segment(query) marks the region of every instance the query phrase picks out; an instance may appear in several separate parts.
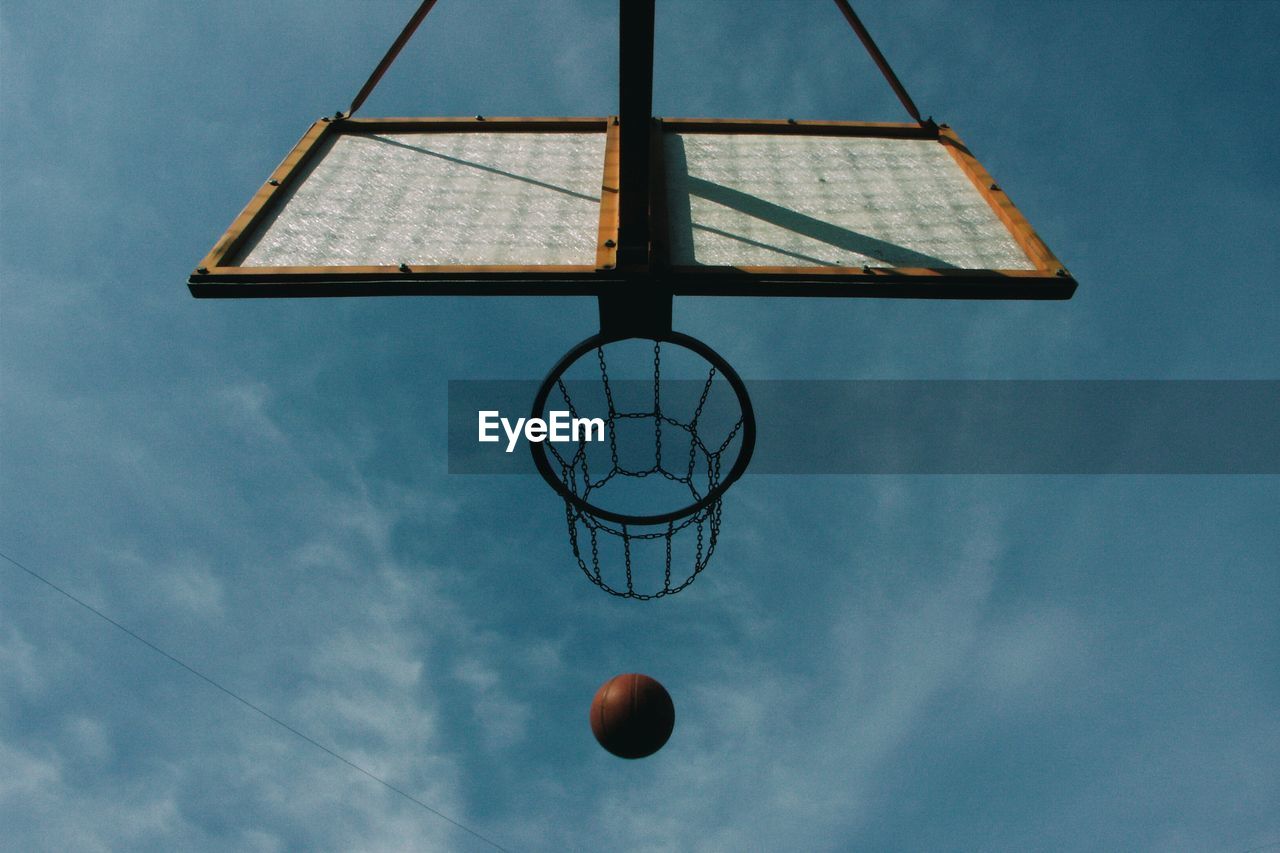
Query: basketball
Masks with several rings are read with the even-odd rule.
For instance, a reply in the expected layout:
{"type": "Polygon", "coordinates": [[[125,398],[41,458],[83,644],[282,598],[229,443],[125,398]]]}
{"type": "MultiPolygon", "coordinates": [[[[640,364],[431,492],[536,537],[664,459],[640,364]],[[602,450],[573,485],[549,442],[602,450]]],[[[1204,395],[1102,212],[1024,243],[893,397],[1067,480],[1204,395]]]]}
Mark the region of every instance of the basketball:
{"type": "Polygon", "coordinates": [[[628,759],[637,759],[652,755],[666,743],[673,731],[675,715],[672,699],[664,687],[651,677],[636,673],[625,673],[613,677],[600,686],[595,695],[590,708],[590,722],[593,734],[601,746],[615,756],[628,759]]]}

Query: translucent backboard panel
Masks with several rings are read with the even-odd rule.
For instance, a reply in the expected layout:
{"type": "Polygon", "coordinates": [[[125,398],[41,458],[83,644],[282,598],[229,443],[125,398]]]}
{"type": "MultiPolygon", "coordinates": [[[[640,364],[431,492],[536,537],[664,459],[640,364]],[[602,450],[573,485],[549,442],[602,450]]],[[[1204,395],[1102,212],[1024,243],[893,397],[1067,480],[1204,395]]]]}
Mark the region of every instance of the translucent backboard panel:
{"type": "Polygon", "coordinates": [[[592,293],[601,272],[616,266],[618,181],[618,127],[608,118],[475,118],[322,118],[311,125],[187,279],[193,296],[223,298],[441,294],[529,295],[592,293]]]}
{"type": "Polygon", "coordinates": [[[753,133],[701,133],[667,132],[663,138],[671,263],[680,266],[786,267],[877,267],[970,270],[1033,270],[1037,268],[947,148],[934,139],[753,133]]]}
{"type": "Polygon", "coordinates": [[[594,265],[605,145],[605,133],[388,132],[332,134],[268,215],[264,216],[244,241],[232,263],[250,267],[370,266],[381,265],[594,265]]]}

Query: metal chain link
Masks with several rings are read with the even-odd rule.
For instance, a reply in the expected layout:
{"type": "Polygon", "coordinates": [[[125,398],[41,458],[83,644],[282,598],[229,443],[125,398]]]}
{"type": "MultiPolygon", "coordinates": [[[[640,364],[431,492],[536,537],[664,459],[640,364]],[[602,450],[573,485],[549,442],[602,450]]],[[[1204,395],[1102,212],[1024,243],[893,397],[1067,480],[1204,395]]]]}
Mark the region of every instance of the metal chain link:
{"type": "MultiPolygon", "coordinates": [[[[721,502],[717,500],[686,518],[674,520],[655,530],[639,530],[625,523],[615,528],[566,500],[566,517],[572,551],[581,571],[595,585],[613,595],[634,600],[650,600],[681,592],[704,570],[714,552],[721,523],[721,502]],[[633,564],[632,542],[664,539],[663,581],[661,589],[654,593],[636,591],[636,568],[633,564]],[[689,526],[695,529],[695,546],[692,570],[679,584],[672,583],[674,537],[689,526]],[[601,565],[601,535],[621,540],[625,589],[617,589],[607,581],[601,565]],[[590,542],[589,564],[581,546],[580,526],[586,529],[590,542]]],[[[585,498],[617,477],[642,479],[655,473],[687,487],[695,502],[702,499],[697,476],[699,452],[705,458],[707,492],[715,488],[720,481],[723,455],[745,423],[741,416],[722,443],[714,450],[707,448],[697,429],[718,372],[712,365],[690,422],[684,423],[663,413],[661,405],[661,345],[654,341],[653,412],[619,412],[615,406],[603,346],[596,350],[608,413],[605,421],[610,443],[611,467],[608,473],[594,482],[591,478],[585,442],[580,442],[577,451],[568,460],[550,448],[561,468],[562,479],[571,492],[585,498]],[[620,466],[617,443],[617,425],[619,420],[653,418],[655,455],[653,466],[646,470],[629,470],[620,466]],[[690,440],[688,464],[683,476],[667,470],[662,462],[662,436],[665,425],[686,431],[690,440]]],[[[579,414],[562,379],[557,386],[573,419],[579,414]]]]}
{"type": "Polygon", "coordinates": [[[655,341],[653,365],[654,369],[653,398],[654,402],[655,448],[654,467],[651,471],[666,473],[662,465],[662,426],[663,418],[660,400],[660,342],[655,341]]]}
{"type": "Polygon", "coordinates": [[[667,534],[665,538],[665,557],[664,580],[663,591],[666,592],[670,590],[671,578],[672,547],[672,540],[673,534],[672,527],[672,523],[669,522],[667,526],[667,534]]]}
{"type": "Polygon", "coordinates": [[[618,470],[618,459],[615,424],[616,410],[609,381],[603,347],[597,347],[596,349],[602,382],[606,398],[608,414],[607,423],[611,453],[611,459],[614,470],[618,470]]]}

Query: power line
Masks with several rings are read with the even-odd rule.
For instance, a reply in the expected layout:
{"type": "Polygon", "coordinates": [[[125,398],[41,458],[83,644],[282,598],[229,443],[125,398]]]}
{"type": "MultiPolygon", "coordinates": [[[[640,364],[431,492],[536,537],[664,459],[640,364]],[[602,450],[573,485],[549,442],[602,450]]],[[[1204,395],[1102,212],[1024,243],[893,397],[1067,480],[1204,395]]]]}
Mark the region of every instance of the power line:
{"type": "Polygon", "coordinates": [[[255,712],[301,739],[404,798],[498,850],[511,853],[494,841],[434,808],[419,799],[324,745],[209,677],[76,596],[1,551],[0,557],[60,594],[79,605],[173,663],[255,712]]]}

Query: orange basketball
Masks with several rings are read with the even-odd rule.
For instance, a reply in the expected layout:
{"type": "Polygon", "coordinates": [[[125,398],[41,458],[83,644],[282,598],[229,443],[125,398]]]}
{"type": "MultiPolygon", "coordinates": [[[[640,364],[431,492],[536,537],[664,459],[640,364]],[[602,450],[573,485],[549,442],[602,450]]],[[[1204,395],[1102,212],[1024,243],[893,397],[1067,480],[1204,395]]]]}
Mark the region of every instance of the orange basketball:
{"type": "Polygon", "coordinates": [[[675,717],[673,701],[665,688],[651,677],[636,673],[624,673],[609,679],[597,691],[590,707],[590,724],[596,740],[609,752],[619,757],[630,759],[643,758],[656,752],[667,742],[673,730],[675,717]]]}

